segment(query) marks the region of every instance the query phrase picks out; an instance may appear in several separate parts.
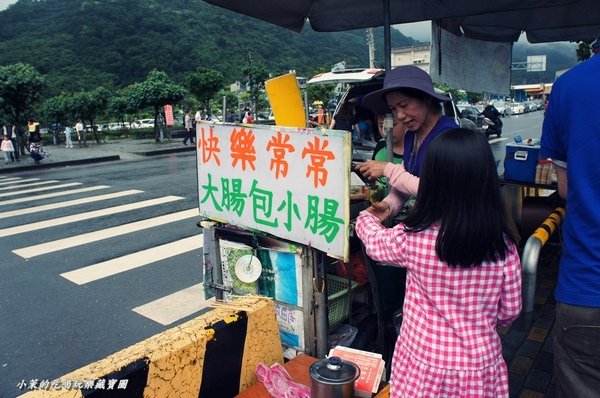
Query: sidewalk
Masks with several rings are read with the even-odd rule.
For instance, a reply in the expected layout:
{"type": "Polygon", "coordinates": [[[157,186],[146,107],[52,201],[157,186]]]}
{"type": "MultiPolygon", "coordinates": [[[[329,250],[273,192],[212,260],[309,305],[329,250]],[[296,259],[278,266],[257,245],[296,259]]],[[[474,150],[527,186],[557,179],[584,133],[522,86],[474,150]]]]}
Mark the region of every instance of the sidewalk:
{"type": "Polygon", "coordinates": [[[166,140],[158,143],[151,139],[142,139],[136,140],[132,139],[114,140],[99,144],[88,140],[88,147],[80,147],[75,143],[73,148],[65,148],[63,144],[57,145],[47,144],[43,147],[51,156],[42,160],[36,165],[34,161],[30,156],[28,152],[20,158],[20,161],[9,164],[0,163],[0,174],[12,172],[44,168],[48,168],[108,161],[123,160],[133,160],[148,156],[161,155],[180,152],[194,151],[195,146],[191,144],[184,145],[181,138],[175,138],[170,142],[166,140]]]}

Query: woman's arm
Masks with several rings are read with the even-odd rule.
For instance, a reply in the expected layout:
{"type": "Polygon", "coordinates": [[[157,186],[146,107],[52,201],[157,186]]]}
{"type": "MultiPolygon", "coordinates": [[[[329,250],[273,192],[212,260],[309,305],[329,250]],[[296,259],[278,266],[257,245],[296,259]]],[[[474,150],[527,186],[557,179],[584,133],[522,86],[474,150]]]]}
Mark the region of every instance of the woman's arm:
{"type": "Polygon", "coordinates": [[[391,186],[399,191],[408,195],[416,195],[418,190],[419,178],[407,172],[402,164],[398,165],[388,163],[385,167],[383,171],[383,175],[388,178],[389,182],[391,186]]]}

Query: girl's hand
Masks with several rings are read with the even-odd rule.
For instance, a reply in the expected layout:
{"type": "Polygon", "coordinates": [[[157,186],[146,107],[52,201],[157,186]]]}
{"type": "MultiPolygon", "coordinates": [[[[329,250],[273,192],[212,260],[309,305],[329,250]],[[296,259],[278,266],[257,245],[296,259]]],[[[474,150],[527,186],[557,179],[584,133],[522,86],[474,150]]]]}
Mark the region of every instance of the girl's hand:
{"type": "Polygon", "coordinates": [[[390,215],[390,209],[389,204],[384,201],[380,201],[382,202],[377,202],[373,203],[370,207],[366,209],[366,211],[378,218],[380,222],[384,222],[390,215]]]}

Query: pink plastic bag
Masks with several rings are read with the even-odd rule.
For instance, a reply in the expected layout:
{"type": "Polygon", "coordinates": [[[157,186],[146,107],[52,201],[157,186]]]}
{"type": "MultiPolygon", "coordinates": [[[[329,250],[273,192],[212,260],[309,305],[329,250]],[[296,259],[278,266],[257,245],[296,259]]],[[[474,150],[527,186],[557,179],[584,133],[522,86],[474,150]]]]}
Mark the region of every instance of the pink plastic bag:
{"type": "Polygon", "coordinates": [[[310,388],[302,384],[292,381],[291,377],[285,368],[280,363],[275,363],[269,367],[263,363],[259,363],[255,371],[258,379],[262,383],[273,398],[310,398],[311,396],[310,388]]]}

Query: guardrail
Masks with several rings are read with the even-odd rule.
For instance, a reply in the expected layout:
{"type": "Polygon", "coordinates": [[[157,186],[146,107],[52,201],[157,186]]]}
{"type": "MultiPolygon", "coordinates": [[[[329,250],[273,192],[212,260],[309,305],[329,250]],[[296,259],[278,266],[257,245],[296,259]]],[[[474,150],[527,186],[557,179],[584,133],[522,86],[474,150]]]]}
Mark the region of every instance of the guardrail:
{"type": "Polygon", "coordinates": [[[522,255],[523,284],[524,312],[533,312],[534,306],[537,270],[539,255],[542,248],[557,229],[561,225],[565,215],[565,209],[562,207],[557,207],[535,231],[528,239],[524,247],[522,255]]]}

